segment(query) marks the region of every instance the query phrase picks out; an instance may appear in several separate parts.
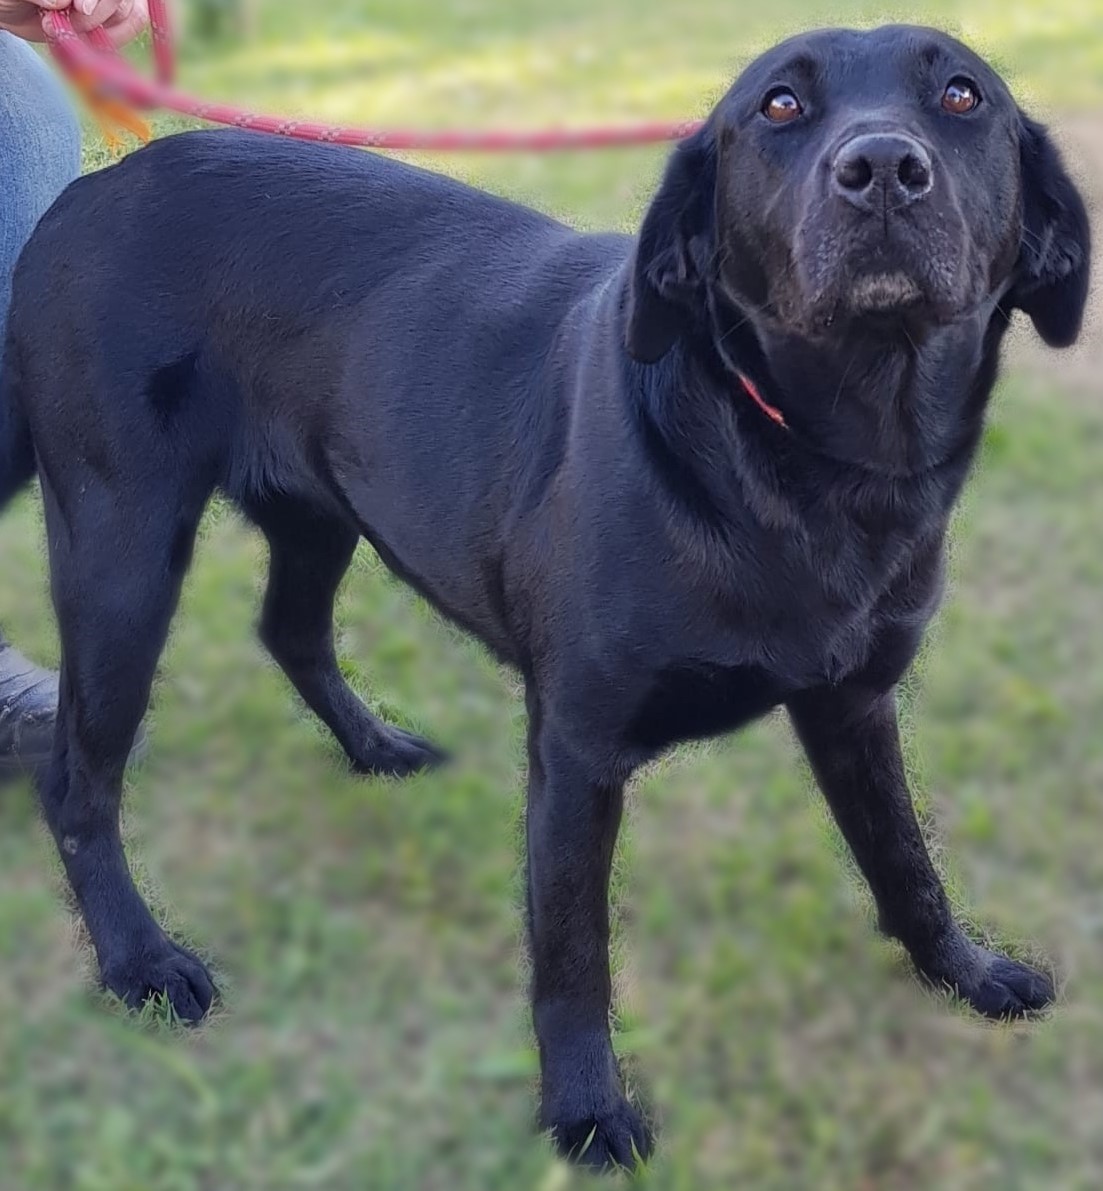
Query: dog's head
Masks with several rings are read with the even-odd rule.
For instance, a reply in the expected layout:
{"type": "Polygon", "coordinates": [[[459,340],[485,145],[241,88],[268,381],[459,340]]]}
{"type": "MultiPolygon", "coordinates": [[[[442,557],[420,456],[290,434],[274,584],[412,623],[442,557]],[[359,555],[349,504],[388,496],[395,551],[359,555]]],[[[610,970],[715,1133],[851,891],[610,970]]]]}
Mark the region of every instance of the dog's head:
{"type": "Polygon", "coordinates": [[[1089,231],[1084,205],[1044,130],[1021,113],[1000,77],[970,50],[948,36],[928,29],[896,26],[865,32],[826,30],[790,39],[749,65],[699,132],[677,147],[641,229],[630,288],[626,346],[635,358],[649,363],[660,358],[720,293],[753,325],[813,339],[855,328],[870,334],[902,327],[918,330],[963,321],[983,310],[1025,310],[1043,339],[1052,346],[1070,345],[1078,335],[1088,291],[1089,231]]]}

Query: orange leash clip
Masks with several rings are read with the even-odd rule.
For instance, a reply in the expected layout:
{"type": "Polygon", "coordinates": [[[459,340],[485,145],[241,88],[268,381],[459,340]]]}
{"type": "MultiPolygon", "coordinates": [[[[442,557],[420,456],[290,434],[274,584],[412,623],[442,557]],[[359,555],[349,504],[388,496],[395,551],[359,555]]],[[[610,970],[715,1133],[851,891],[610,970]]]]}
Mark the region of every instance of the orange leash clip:
{"type": "MultiPolygon", "coordinates": [[[[124,134],[129,134],[144,144],[148,144],[152,137],[151,129],[134,108],[112,91],[111,87],[90,67],[75,66],[67,71],[69,79],[100,128],[102,136],[111,151],[118,152],[124,147],[124,134]]],[[[97,52],[106,56],[115,57],[119,54],[104,28],[97,28],[88,35],[88,42],[97,52]]]]}

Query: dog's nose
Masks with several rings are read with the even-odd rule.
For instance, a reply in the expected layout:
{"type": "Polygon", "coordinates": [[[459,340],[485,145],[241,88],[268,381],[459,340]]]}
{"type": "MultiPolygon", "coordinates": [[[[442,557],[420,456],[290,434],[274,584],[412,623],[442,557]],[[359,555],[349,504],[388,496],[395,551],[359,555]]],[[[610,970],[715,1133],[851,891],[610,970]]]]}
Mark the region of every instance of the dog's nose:
{"type": "Polygon", "coordinates": [[[874,133],[855,137],[842,146],[833,160],[833,178],[836,191],[851,203],[864,209],[873,209],[882,205],[894,206],[909,203],[922,198],[930,192],[933,183],[931,158],[926,149],[916,140],[903,134],[874,133]]]}

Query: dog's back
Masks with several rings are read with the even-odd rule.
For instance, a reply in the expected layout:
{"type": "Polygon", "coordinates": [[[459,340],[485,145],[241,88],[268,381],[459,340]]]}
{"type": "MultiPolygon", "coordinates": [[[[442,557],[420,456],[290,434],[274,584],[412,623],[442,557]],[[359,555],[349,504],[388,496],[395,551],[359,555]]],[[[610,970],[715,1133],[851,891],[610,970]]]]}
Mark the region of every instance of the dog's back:
{"type": "MultiPolygon", "coordinates": [[[[159,490],[170,459],[205,477],[248,509],[276,494],[291,495],[357,523],[403,573],[445,607],[486,608],[486,617],[465,622],[504,653],[509,644],[486,603],[485,577],[464,561],[485,554],[487,533],[506,519],[509,504],[552,471],[565,420],[562,377],[575,363],[571,310],[584,305],[628,255],[627,237],[582,236],[543,215],[432,173],[372,155],[328,146],[305,146],[245,133],[193,133],[158,141],[117,166],[74,183],[44,218],[22,258],[15,282],[11,337],[28,363],[12,406],[26,410],[40,460],[64,485],[68,458],[100,459],[129,483],[159,490]]],[[[25,464],[5,466],[13,485],[30,478],[25,464]]],[[[15,426],[6,437],[25,451],[27,438],[15,426]]]]}

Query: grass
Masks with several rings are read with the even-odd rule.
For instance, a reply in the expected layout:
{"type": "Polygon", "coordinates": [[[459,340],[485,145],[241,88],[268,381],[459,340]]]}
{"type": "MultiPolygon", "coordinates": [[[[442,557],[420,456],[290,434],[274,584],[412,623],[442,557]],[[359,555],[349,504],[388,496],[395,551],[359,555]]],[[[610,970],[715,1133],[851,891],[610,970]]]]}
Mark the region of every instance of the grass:
{"type": "MultiPolygon", "coordinates": [[[[558,1191],[575,1183],[532,1132],[534,1058],[525,1010],[519,898],[523,712],[516,681],[397,583],[365,547],[340,596],[340,650],[351,679],[383,713],[454,748],[454,768],[403,784],[355,779],[252,640],[265,563],[262,544],[224,507],[208,516],[151,712],[152,758],[130,783],[126,827],[137,875],[165,922],[213,960],[226,997],[214,1021],[196,1032],[174,1028],[163,1005],[131,1018],[94,989],[88,952],[64,905],[59,870],[25,787],[0,796],[0,1187],[5,1191],[276,1191],[313,1187],[346,1191],[558,1191]]],[[[952,590],[917,678],[906,689],[909,758],[931,839],[968,921],[1003,947],[1052,960],[1066,989],[1058,1012],[1034,1028],[989,1028],[914,986],[901,953],[874,935],[867,900],[778,717],[729,740],[679,750],[636,782],[616,875],[617,1039],[632,1087],[661,1124],[662,1147],[640,1184],[662,1191],[756,1189],[1093,1188],[1103,1184],[1103,870],[1097,797],[1103,775],[1103,635],[1100,630],[1103,411],[1096,382],[1041,376],[1022,353],[1001,390],[981,466],[957,526],[952,590]]],[[[702,112],[740,62],[785,31],[830,20],[875,20],[879,7],[849,3],[830,17],[794,0],[750,10],[707,0],[671,5],[502,3],[365,5],[340,0],[320,23],[304,5],[268,4],[258,45],[187,60],[184,74],[196,89],[338,118],[459,122],[702,112]]],[[[1102,101],[1100,10],[1061,0],[1041,11],[983,2],[964,12],[938,0],[922,9],[931,22],[961,19],[1045,110],[1102,101]]],[[[588,226],[632,226],[662,161],[660,150],[585,157],[450,160],[439,164],[588,226]]],[[[57,657],[45,587],[40,508],[30,496],[0,522],[0,607],[9,633],[44,658],[57,657]]]]}

